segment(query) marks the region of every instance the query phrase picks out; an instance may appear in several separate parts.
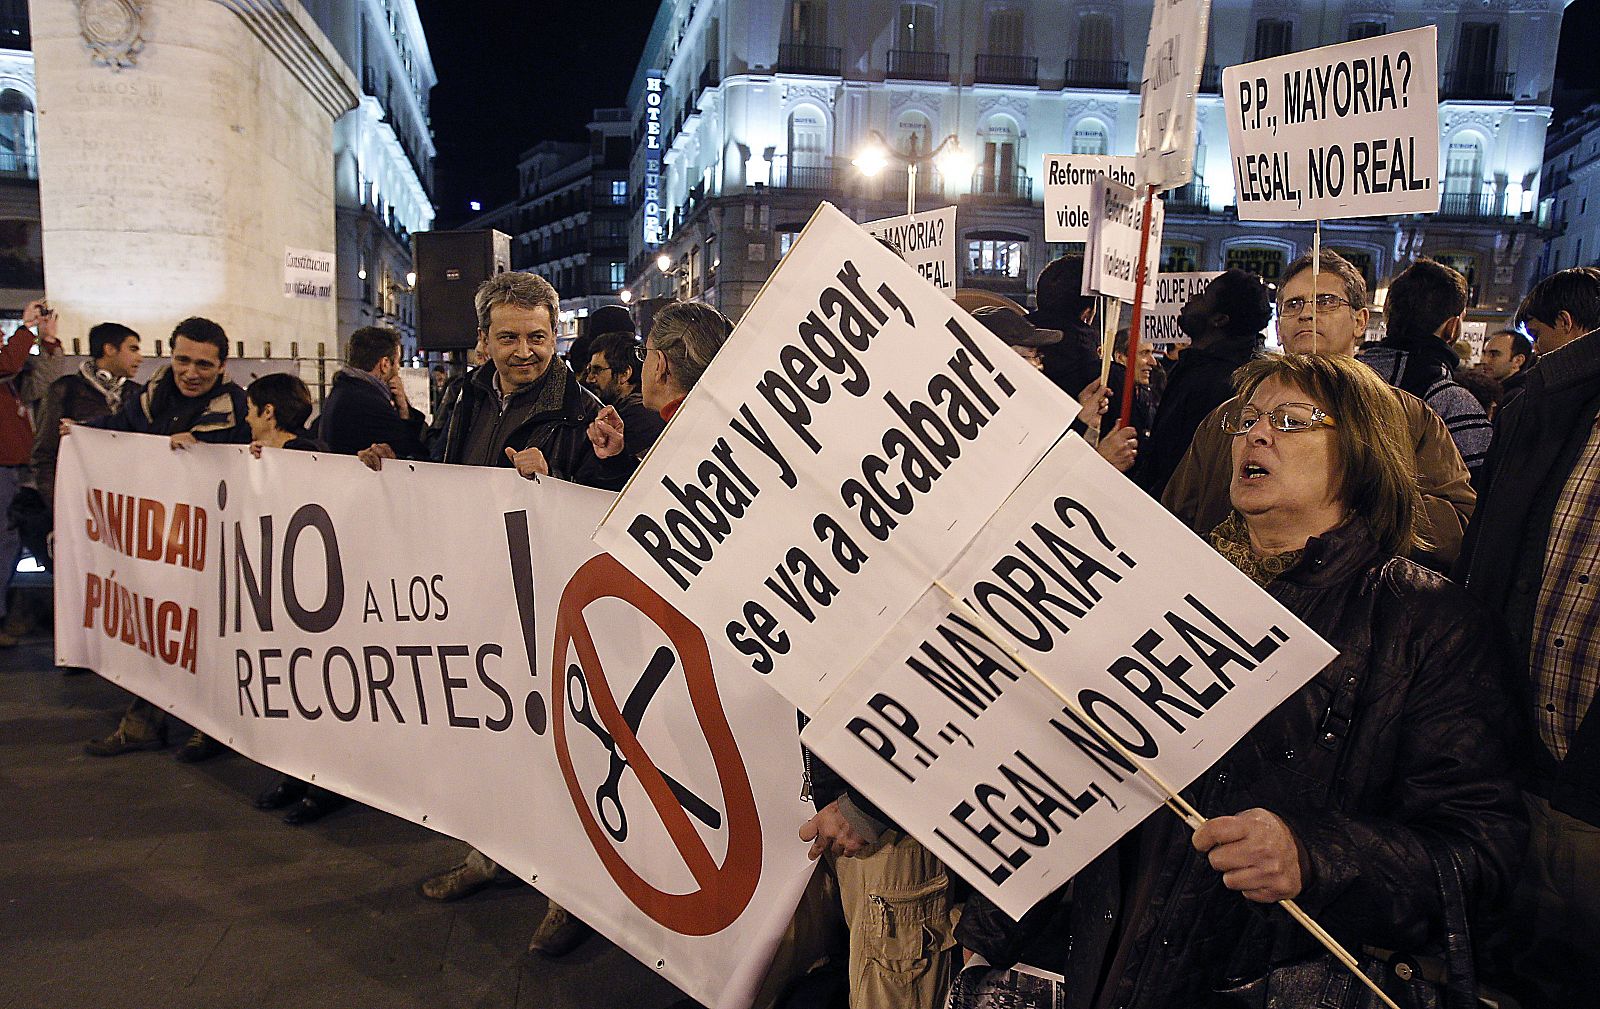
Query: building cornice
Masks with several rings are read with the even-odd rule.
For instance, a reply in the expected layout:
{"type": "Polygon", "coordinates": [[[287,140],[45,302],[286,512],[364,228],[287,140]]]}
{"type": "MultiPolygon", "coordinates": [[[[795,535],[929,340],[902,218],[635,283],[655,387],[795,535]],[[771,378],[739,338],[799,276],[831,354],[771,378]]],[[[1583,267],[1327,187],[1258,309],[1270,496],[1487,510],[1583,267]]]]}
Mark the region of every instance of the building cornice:
{"type": "Polygon", "coordinates": [[[333,46],[297,0],[214,0],[239,17],[264,46],[306,89],[333,120],[357,107],[361,94],[360,83],[333,46]]]}

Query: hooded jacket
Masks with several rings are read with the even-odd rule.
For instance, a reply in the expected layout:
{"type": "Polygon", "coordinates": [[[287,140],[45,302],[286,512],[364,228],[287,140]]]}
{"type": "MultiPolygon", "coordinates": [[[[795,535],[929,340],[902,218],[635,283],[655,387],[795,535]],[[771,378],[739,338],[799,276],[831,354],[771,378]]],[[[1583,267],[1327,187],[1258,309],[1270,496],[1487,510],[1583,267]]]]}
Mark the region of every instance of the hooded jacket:
{"type": "Polygon", "coordinates": [[[1398,332],[1391,334],[1377,344],[1363,347],[1356,358],[1371,367],[1390,385],[1422,399],[1443,421],[1475,483],[1490,446],[1492,430],[1484,409],[1477,399],[1454,379],[1454,372],[1460,363],[1453,350],[1437,337],[1430,334],[1398,332]]]}

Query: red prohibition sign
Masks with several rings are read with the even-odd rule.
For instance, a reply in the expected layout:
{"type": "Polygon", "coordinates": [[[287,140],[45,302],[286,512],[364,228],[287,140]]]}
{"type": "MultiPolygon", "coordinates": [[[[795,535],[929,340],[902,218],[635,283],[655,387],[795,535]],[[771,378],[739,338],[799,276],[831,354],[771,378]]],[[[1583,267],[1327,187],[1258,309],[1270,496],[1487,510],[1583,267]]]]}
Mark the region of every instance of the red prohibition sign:
{"type": "Polygon", "coordinates": [[[555,629],[551,705],[556,756],[580,821],[602,863],[623,893],[653,920],[680,935],[712,936],[732,924],[749,904],[759,881],[762,861],[761,827],[750,781],[717,693],[707,644],[700,629],[609,555],[591,557],[570,579],[560,601],[555,629]],[[727,856],[719,867],[668,784],[622,716],[604,672],[582,611],[603,597],[620,599],[650,619],[669,638],[681,661],[692,706],[711,753],[726,808],[727,856]],[[567,737],[566,670],[569,649],[576,648],[595,713],[633,770],[700,890],[683,895],[661,891],[638,874],[616,848],[591,809],[573,766],[567,737]]]}

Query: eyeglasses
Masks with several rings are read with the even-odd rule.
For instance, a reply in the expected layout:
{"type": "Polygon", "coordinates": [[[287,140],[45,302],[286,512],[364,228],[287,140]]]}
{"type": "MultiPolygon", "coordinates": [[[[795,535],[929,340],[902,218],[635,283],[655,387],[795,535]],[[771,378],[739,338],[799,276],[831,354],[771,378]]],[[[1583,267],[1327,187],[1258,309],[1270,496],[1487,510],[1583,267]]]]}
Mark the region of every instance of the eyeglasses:
{"type": "Polygon", "coordinates": [[[635,349],[635,358],[639,364],[643,364],[647,358],[647,354],[652,348],[642,344],[635,349]]]}
{"type": "Polygon", "coordinates": [[[588,378],[597,376],[603,372],[611,372],[615,370],[605,366],[600,366],[590,365],[580,373],[580,378],[588,378]]]}
{"type": "Polygon", "coordinates": [[[1221,419],[1221,425],[1224,432],[1235,437],[1249,433],[1260,419],[1267,417],[1273,430],[1283,433],[1293,433],[1307,431],[1322,427],[1336,427],[1335,420],[1313,404],[1301,403],[1286,403],[1264,412],[1253,406],[1248,405],[1232,407],[1225,411],[1221,419]]]}
{"type": "MultiPolygon", "coordinates": [[[[1316,314],[1322,315],[1330,313],[1342,306],[1350,306],[1351,302],[1334,294],[1326,293],[1318,293],[1314,300],[1316,314]]],[[[1308,301],[1303,297],[1295,297],[1282,302],[1280,308],[1281,314],[1297,316],[1307,307],[1308,301]]]]}

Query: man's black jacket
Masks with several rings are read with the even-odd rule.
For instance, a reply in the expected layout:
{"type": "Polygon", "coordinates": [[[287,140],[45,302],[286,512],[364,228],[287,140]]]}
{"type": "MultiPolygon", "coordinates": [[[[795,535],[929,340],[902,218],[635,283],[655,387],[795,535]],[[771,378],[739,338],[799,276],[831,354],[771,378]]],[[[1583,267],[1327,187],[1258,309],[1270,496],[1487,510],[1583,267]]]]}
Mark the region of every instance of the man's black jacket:
{"type": "Polygon", "coordinates": [[[334,378],[323,406],[318,428],[319,439],[334,453],[352,455],[378,443],[387,443],[400,458],[419,458],[422,454],[421,436],[423,423],[420,413],[413,408],[407,418],[402,418],[390,395],[377,382],[342,370],[334,378]]]}
{"type": "Polygon", "coordinates": [[[1532,787],[1557,810],[1600,827],[1600,707],[1592,704],[1564,760],[1558,764],[1539,738],[1533,720],[1535,692],[1527,669],[1533,633],[1533,618],[1542,580],[1545,549],[1557,501],[1600,413],[1600,336],[1591,333],[1541,358],[1528,374],[1522,390],[1501,407],[1482,477],[1482,490],[1455,571],[1456,579],[1504,618],[1514,642],[1519,694],[1516,699],[1535,766],[1532,787]]]}

